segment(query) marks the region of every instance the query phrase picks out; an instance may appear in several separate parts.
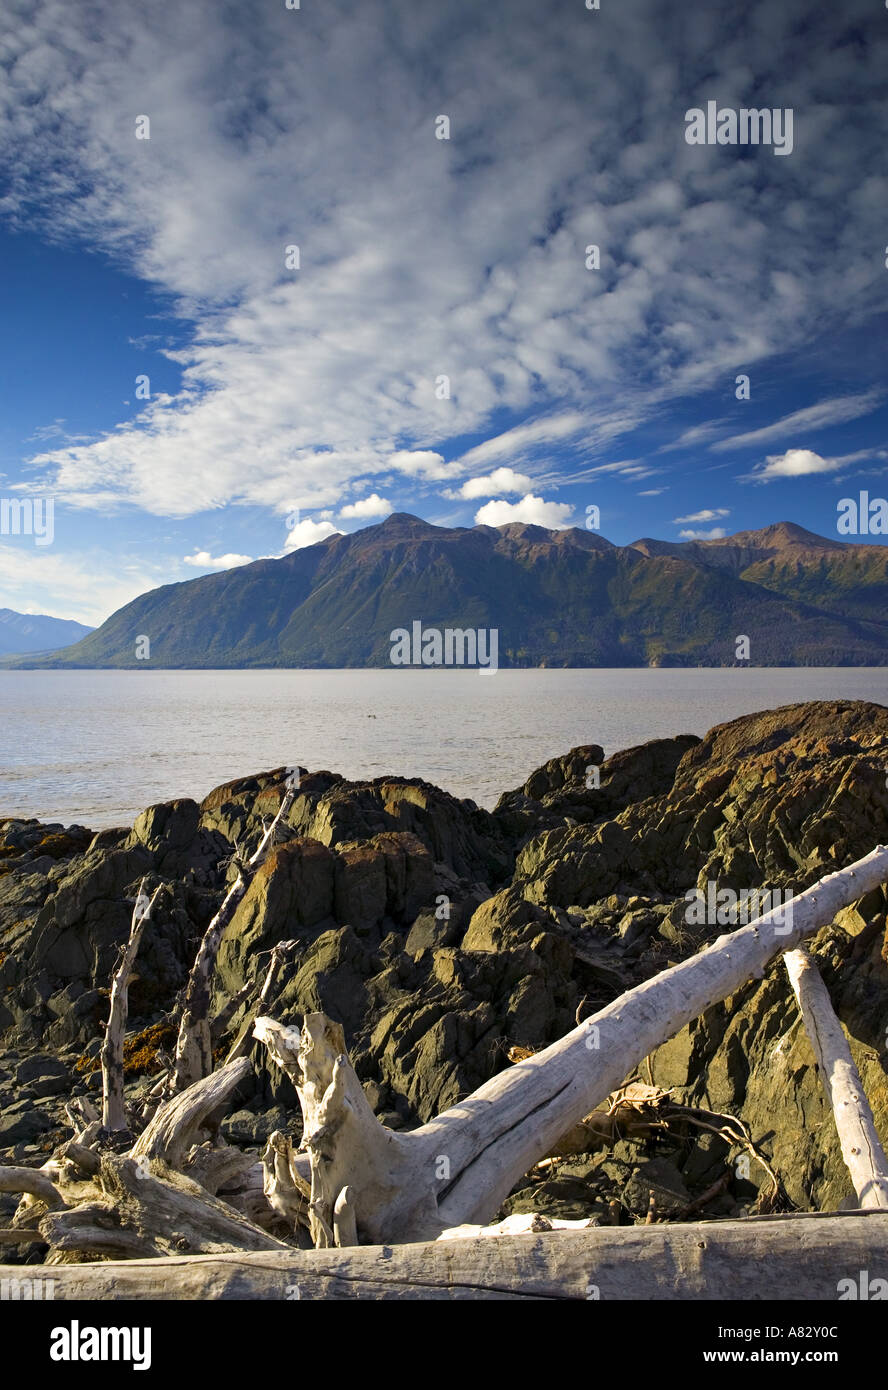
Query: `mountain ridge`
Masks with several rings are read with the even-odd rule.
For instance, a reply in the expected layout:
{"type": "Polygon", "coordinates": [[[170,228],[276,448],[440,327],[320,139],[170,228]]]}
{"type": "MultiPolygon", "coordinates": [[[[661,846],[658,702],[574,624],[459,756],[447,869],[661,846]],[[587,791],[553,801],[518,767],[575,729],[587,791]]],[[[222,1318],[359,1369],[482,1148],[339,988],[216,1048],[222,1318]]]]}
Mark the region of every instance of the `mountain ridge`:
{"type": "Polygon", "coordinates": [[[91,633],[95,629],[74,620],[61,619],[42,614],[24,614],[9,608],[0,608],[0,655],[14,655],[23,653],[50,652],[74,643],[91,633]]]}
{"type": "Polygon", "coordinates": [[[417,621],[437,627],[497,628],[501,665],[514,667],[661,666],[734,665],[736,637],[749,636],[753,665],[888,665],[888,547],[829,540],[788,522],[712,540],[671,543],[644,539],[619,547],[594,531],[513,523],[500,527],[440,527],[407,513],[394,513],[377,525],[334,536],[275,559],[263,559],[226,571],[166,585],[136,598],[73,646],[14,665],[102,668],[383,667],[390,664],[391,632],[417,621]],[[141,637],[150,641],[150,661],[136,659],[135,643],[141,637]]]}

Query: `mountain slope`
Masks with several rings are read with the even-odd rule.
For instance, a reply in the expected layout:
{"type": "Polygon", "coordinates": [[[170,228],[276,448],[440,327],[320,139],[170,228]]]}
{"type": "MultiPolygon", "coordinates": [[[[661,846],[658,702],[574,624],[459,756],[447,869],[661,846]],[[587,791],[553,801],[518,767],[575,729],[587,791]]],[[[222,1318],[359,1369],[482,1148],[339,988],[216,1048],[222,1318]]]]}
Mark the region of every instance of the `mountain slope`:
{"type": "Polygon", "coordinates": [[[668,554],[719,569],[795,601],[821,608],[826,612],[882,623],[888,615],[888,547],[844,542],[820,537],[796,525],[783,522],[758,531],[738,533],[721,539],[673,544],[650,540],[633,543],[644,555],[668,554]]]}
{"type": "Polygon", "coordinates": [[[749,636],[754,665],[888,665],[888,628],[883,620],[888,549],[826,541],[787,523],[719,541],[677,545],[648,540],[621,548],[580,528],[554,532],[535,526],[444,528],[398,513],[379,525],[334,537],[288,555],[158,589],[131,602],[74,647],[20,665],[150,667],[384,667],[390,665],[391,631],[419,622],[439,628],[497,628],[500,666],[734,665],[736,637],[749,636]],[[150,662],[136,660],[136,640],[150,639],[150,662]]]}
{"type": "Polygon", "coordinates": [[[0,655],[34,652],[47,652],[75,643],[94,630],[89,627],[73,620],[63,620],[45,615],[23,614],[3,607],[0,611],[0,655]]]}

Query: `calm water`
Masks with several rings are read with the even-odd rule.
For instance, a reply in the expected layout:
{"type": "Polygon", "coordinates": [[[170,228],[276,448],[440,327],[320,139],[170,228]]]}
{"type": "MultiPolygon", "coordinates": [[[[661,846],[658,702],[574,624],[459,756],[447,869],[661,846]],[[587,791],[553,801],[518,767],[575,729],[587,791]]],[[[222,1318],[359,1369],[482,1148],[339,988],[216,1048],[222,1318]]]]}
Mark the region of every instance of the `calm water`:
{"type": "Polygon", "coordinates": [[[284,764],[335,770],[353,779],[389,773],[420,777],[491,808],[502,791],[520,785],[535,766],[581,742],[599,742],[608,754],[655,737],[697,732],[743,714],[808,699],[864,699],[888,704],[888,669],[795,669],[500,671],[492,676],[457,671],[0,672],[0,814],[100,827],[127,824],[148,804],[181,796],[201,798],[218,783],[284,764]]]}

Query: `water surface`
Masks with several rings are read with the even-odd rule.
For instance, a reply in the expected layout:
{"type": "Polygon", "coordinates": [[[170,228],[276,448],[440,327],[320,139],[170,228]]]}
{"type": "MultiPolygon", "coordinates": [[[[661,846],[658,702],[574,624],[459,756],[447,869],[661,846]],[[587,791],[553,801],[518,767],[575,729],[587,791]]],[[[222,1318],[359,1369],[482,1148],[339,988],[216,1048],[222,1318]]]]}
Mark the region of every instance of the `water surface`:
{"type": "Polygon", "coordinates": [[[0,814],[102,827],[127,824],[148,804],[185,795],[199,799],[220,782],[285,764],[335,770],[352,779],[393,774],[420,777],[491,808],[501,792],[521,784],[534,767],[580,743],[599,742],[608,754],[653,738],[687,732],[702,734],[716,722],[805,699],[863,699],[888,704],[888,668],[837,668],[661,670],[661,669],[500,671],[493,675],[451,670],[243,671],[0,671],[0,814]]]}

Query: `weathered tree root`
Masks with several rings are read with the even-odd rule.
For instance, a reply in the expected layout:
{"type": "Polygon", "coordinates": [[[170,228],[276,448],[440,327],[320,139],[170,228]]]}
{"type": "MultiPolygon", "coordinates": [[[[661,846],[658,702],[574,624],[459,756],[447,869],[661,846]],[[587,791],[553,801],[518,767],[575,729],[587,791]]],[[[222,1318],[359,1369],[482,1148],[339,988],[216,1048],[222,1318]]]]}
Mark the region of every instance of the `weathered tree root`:
{"type": "Polygon", "coordinates": [[[52,1248],[47,1263],[71,1262],[118,1248],[128,1256],[152,1257],[175,1254],[220,1253],[233,1250],[281,1250],[288,1245],[256,1227],[232,1207],[209,1194],[204,1187],[173,1171],[147,1173],[133,1158],[103,1157],[98,1182],[101,1195],[95,1202],[81,1204],[74,1210],[47,1214],[40,1223],[39,1230],[52,1248]]]}

